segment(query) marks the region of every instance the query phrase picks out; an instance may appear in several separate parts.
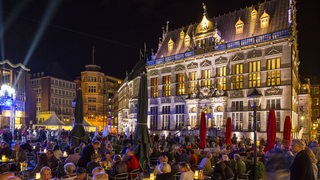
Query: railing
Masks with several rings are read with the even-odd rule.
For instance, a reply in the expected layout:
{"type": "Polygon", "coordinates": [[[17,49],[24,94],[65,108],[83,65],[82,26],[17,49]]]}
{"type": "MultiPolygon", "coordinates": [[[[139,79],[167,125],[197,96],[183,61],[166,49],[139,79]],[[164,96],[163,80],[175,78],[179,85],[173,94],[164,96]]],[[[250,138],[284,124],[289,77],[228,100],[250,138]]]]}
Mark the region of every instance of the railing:
{"type": "MultiPolygon", "coordinates": [[[[229,49],[236,48],[249,45],[265,42],[272,40],[285,38],[289,36],[289,29],[284,29],[286,30],[282,30],[271,33],[261,35],[247,38],[245,39],[234,41],[227,43],[216,45],[214,48],[215,51],[217,51],[229,49]]],[[[157,59],[153,60],[147,61],[147,66],[149,66],[153,65],[160,64],[171,61],[182,59],[187,57],[191,57],[195,55],[195,51],[193,50],[187,52],[175,55],[157,59]]]]}

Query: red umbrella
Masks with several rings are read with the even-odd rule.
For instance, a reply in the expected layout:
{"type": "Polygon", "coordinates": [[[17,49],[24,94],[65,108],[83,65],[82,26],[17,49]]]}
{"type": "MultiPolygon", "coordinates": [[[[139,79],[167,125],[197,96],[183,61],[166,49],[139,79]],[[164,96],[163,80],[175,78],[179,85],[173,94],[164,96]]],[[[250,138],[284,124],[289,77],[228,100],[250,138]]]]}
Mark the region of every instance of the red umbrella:
{"type": "Polygon", "coordinates": [[[267,146],[265,148],[265,152],[271,150],[274,146],[276,135],[276,118],[274,109],[270,109],[269,112],[269,114],[267,124],[267,146]]]}
{"type": "Polygon", "coordinates": [[[231,119],[229,116],[226,123],[226,135],[225,133],[226,142],[227,144],[232,145],[231,139],[232,131],[232,124],[231,119]]]}
{"type": "Polygon", "coordinates": [[[286,116],[284,124],[283,139],[286,147],[289,148],[289,147],[291,140],[291,132],[292,126],[290,118],[290,116],[286,116]]]}
{"type": "Polygon", "coordinates": [[[198,145],[199,148],[204,149],[206,146],[206,121],[205,112],[202,112],[201,115],[200,124],[199,135],[200,133],[199,139],[200,137],[200,141],[198,145]]]}

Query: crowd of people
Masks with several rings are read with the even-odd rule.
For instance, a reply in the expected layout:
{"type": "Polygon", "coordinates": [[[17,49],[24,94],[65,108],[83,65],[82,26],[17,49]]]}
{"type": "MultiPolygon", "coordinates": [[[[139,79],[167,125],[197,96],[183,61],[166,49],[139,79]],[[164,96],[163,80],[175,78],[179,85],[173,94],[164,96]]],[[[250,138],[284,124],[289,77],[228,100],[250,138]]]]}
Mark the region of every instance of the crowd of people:
{"type": "Polygon", "coordinates": [[[38,174],[42,180],[58,179],[65,180],[73,179],[84,180],[93,179],[97,180],[104,179],[115,179],[119,177],[130,179],[140,179],[145,176],[159,180],[220,179],[252,179],[254,174],[260,179],[311,179],[318,179],[319,175],[320,147],[316,141],[308,141],[293,139],[289,145],[278,138],[273,148],[265,152],[266,143],[262,138],[257,147],[257,161],[254,173],[254,149],[252,141],[247,137],[238,138],[234,135],[232,139],[232,144],[227,144],[223,137],[208,137],[206,148],[202,149],[198,148],[199,137],[194,135],[167,135],[151,134],[149,163],[147,169],[143,169],[142,165],[147,162],[140,162],[136,156],[137,148],[132,136],[128,136],[124,134],[104,136],[98,133],[90,133],[87,142],[81,142],[78,146],[70,142],[68,131],[53,131],[40,129],[29,131],[34,134],[35,130],[38,136],[43,133],[42,138],[28,139],[28,129],[24,140],[16,135],[15,144],[11,147],[9,142],[2,138],[0,153],[0,157],[8,157],[7,163],[2,160],[0,166],[0,179],[21,179],[36,178],[38,174]],[[55,137],[55,133],[60,134],[55,137]]]}

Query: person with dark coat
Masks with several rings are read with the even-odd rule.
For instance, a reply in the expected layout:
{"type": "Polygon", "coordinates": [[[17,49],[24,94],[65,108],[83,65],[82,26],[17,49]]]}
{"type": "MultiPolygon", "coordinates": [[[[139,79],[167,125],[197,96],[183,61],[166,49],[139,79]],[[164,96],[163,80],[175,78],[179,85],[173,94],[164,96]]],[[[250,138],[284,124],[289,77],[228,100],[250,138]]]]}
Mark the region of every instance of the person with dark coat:
{"type": "Polygon", "coordinates": [[[292,164],[290,168],[290,180],[302,180],[306,179],[311,180],[315,180],[315,178],[313,172],[313,168],[311,160],[305,149],[306,145],[305,144],[302,140],[297,139],[293,139],[291,142],[290,147],[291,151],[295,154],[295,157],[292,164]]]}
{"type": "Polygon", "coordinates": [[[101,159],[101,157],[97,154],[95,153],[91,155],[91,161],[88,163],[87,164],[86,168],[88,173],[91,174],[92,170],[95,168],[100,166],[101,167],[99,163],[101,159]]]}
{"type": "Polygon", "coordinates": [[[219,179],[224,180],[229,179],[234,177],[234,172],[233,174],[234,168],[230,160],[229,159],[228,155],[222,155],[222,161],[220,161],[215,165],[214,170],[211,176],[212,179],[219,179]]]}
{"type": "Polygon", "coordinates": [[[30,140],[28,140],[28,141],[20,145],[20,148],[26,151],[27,152],[31,153],[32,152],[32,148],[30,144],[30,140]]]}
{"type": "Polygon", "coordinates": [[[7,157],[11,157],[12,156],[12,152],[11,148],[10,148],[8,143],[6,142],[2,142],[1,145],[0,153],[0,157],[2,157],[4,155],[7,157]]]}
{"type": "Polygon", "coordinates": [[[114,179],[115,175],[123,173],[126,173],[127,171],[127,166],[125,162],[121,159],[120,155],[114,155],[113,160],[114,163],[111,168],[109,175],[110,175],[110,179],[114,179]]]}
{"type": "Polygon", "coordinates": [[[95,153],[98,153],[98,149],[100,148],[100,142],[98,141],[94,141],[94,142],[89,144],[81,151],[80,158],[77,164],[77,166],[79,166],[85,168],[86,168],[87,164],[87,163],[91,161],[91,155],[95,153]]]}

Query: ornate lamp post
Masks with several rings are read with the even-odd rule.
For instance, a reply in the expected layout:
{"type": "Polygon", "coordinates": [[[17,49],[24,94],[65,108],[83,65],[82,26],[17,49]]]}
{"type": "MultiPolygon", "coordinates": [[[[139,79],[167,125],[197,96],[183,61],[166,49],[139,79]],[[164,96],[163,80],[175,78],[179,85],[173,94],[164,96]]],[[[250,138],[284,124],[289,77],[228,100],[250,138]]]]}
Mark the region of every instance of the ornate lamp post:
{"type": "Polygon", "coordinates": [[[257,87],[255,87],[252,92],[252,93],[247,96],[251,99],[251,106],[254,112],[253,114],[254,122],[254,156],[253,176],[254,180],[257,180],[257,171],[256,173],[257,165],[257,131],[256,133],[257,127],[257,121],[256,117],[257,107],[259,107],[260,106],[262,94],[255,88],[257,87]]]}

